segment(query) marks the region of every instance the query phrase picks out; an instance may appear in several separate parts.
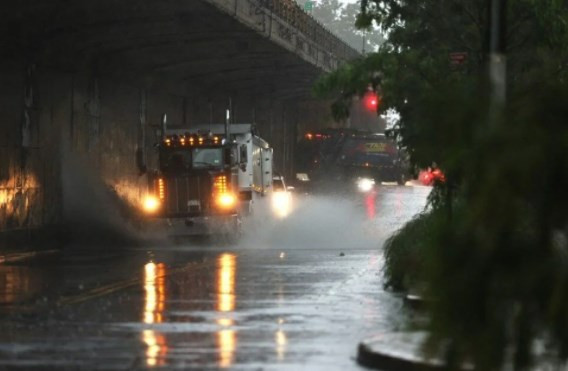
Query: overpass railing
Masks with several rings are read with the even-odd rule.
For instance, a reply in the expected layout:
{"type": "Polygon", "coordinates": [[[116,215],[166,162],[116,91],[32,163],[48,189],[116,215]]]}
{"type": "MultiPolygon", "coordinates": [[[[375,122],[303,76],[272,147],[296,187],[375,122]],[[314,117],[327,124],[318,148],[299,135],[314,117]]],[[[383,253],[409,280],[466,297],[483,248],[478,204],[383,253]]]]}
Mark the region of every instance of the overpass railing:
{"type": "Polygon", "coordinates": [[[360,55],[357,51],[335,35],[319,22],[306,12],[293,0],[251,0],[256,2],[261,6],[267,9],[287,23],[295,28],[318,45],[324,46],[328,51],[339,59],[348,60],[354,59],[360,55]]]}
{"type": "Polygon", "coordinates": [[[343,63],[359,57],[359,53],[345,42],[331,32],[327,28],[306,12],[293,0],[204,0],[214,4],[247,24],[261,33],[286,47],[300,54],[305,58],[315,64],[327,70],[331,70],[343,63]]]}

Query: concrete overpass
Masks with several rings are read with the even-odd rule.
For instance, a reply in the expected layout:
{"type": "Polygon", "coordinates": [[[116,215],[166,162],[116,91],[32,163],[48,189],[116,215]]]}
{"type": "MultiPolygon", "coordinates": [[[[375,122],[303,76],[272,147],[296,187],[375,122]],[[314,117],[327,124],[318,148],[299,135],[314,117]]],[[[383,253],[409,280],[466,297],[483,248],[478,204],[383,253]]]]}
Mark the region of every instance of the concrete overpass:
{"type": "Polygon", "coordinates": [[[313,100],[309,95],[312,84],[322,71],[328,71],[359,55],[306,14],[291,0],[21,0],[5,5],[0,24],[0,133],[0,231],[26,229],[58,223],[61,219],[64,200],[66,179],[71,174],[62,158],[87,157],[96,174],[123,197],[133,200],[138,196],[141,181],[134,164],[134,154],[137,148],[143,148],[149,156],[156,138],[153,129],[165,113],[171,125],[187,126],[197,122],[222,122],[230,99],[233,104],[233,122],[256,122],[262,135],[274,145],[277,169],[288,174],[292,169],[294,144],[299,133],[307,127],[330,125],[327,103],[313,100]]]}

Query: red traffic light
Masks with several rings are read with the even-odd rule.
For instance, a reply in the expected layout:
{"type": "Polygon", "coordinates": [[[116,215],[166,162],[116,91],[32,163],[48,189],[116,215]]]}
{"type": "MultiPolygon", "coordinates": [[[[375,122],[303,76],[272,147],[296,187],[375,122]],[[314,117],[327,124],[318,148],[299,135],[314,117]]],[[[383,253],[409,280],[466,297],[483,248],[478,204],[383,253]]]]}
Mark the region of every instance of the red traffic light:
{"type": "Polygon", "coordinates": [[[378,95],[374,92],[370,91],[365,94],[363,101],[364,105],[367,110],[376,112],[378,108],[380,103],[380,99],[378,95]]]}

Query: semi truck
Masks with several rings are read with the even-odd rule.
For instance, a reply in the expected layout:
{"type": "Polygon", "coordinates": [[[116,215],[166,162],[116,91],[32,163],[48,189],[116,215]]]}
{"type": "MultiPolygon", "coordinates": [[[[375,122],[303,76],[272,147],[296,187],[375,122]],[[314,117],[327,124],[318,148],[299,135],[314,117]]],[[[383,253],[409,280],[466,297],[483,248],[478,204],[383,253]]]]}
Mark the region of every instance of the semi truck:
{"type": "Polygon", "coordinates": [[[396,182],[403,185],[408,175],[408,166],[403,153],[398,149],[395,141],[383,134],[351,129],[328,129],[314,133],[310,132],[298,143],[297,164],[296,168],[305,180],[309,180],[312,188],[317,184],[318,189],[328,189],[336,191],[346,186],[350,187],[354,186],[361,190],[369,190],[369,184],[384,182],[396,182]]]}
{"type": "Polygon", "coordinates": [[[156,146],[158,157],[158,168],[148,172],[148,191],[144,203],[145,213],[154,220],[163,221],[170,236],[212,235],[224,235],[235,237],[239,236],[242,219],[251,213],[255,200],[271,191],[272,185],[272,163],[273,151],[269,144],[257,135],[254,124],[206,124],[196,125],[186,129],[162,129],[161,140],[156,146]]]}

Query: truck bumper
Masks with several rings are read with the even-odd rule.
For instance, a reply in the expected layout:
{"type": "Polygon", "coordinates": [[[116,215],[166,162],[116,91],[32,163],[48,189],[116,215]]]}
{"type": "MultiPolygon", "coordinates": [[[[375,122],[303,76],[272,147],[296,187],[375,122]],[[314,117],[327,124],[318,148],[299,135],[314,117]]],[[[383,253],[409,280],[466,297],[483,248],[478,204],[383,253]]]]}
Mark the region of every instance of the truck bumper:
{"type": "Polygon", "coordinates": [[[182,218],[169,218],[161,219],[160,222],[169,237],[199,236],[220,235],[234,235],[240,233],[240,218],[235,214],[233,215],[218,215],[194,217],[182,218]]]}
{"type": "Polygon", "coordinates": [[[235,214],[233,215],[218,215],[204,216],[189,218],[184,218],[166,219],[168,235],[173,236],[226,235],[233,235],[239,233],[240,229],[240,218],[235,214]]]}

